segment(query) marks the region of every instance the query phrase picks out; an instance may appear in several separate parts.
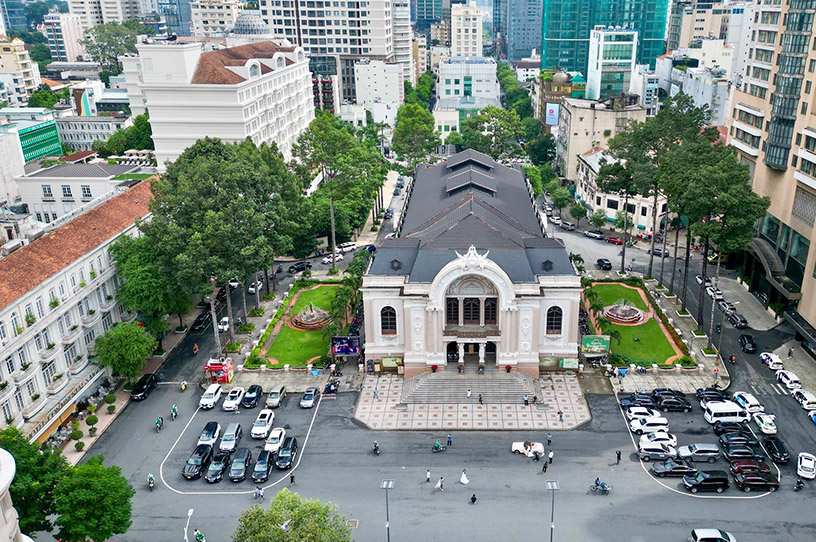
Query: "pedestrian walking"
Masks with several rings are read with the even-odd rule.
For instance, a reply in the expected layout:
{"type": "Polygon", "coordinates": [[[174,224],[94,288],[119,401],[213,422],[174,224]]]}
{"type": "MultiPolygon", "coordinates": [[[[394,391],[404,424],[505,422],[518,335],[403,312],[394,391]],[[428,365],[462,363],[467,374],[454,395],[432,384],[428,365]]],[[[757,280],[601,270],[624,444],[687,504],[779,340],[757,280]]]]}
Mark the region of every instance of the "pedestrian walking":
{"type": "Polygon", "coordinates": [[[253,498],[257,500],[259,496],[259,489],[257,486],[254,491],[253,498]]]}
{"type": "Polygon", "coordinates": [[[467,476],[466,469],[463,469],[462,474],[460,478],[460,483],[464,485],[467,485],[469,482],[469,480],[467,476]]]}
{"type": "Polygon", "coordinates": [[[547,437],[547,443],[549,448],[552,444],[552,437],[551,433],[548,433],[546,439],[547,437]]]}
{"type": "Polygon", "coordinates": [[[475,503],[477,500],[476,496],[474,493],[470,499],[471,504],[475,504],[475,503]]]}
{"type": "Polygon", "coordinates": [[[289,476],[290,480],[290,486],[296,485],[295,475],[292,473],[291,472],[289,476]]]}
{"type": "Polygon", "coordinates": [[[533,453],[533,462],[538,462],[539,460],[539,453],[540,452],[536,451],[534,452],[533,453]]]}
{"type": "Polygon", "coordinates": [[[553,450],[550,450],[548,454],[548,460],[551,465],[553,462],[554,453],[553,450]]]}
{"type": "Polygon", "coordinates": [[[467,398],[470,399],[471,397],[471,389],[468,389],[467,392],[467,398]]]}
{"type": "Polygon", "coordinates": [[[620,464],[621,458],[621,452],[620,450],[616,450],[616,464],[620,464]]]}
{"type": "Polygon", "coordinates": [[[535,405],[536,405],[537,401],[537,397],[535,394],[532,398],[532,404],[535,405]]]}
{"type": "Polygon", "coordinates": [[[427,469],[426,472],[426,482],[429,483],[430,483],[431,479],[431,474],[429,469],[427,469]]]}
{"type": "Polygon", "coordinates": [[[792,347],[788,349],[788,352],[787,355],[789,359],[792,356],[794,349],[793,347],[792,347]]]}
{"type": "Polygon", "coordinates": [[[442,477],[441,476],[435,486],[435,489],[437,489],[440,491],[444,491],[443,485],[444,483],[444,478],[442,477]]]}
{"type": "Polygon", "coordinates": [[[483,401],[482,396],[480,393],[478,399],[479,400],[479,404],[482,405],[483,405],[483,401]]]}
{"type": "Polygon", "coordinates": [[[558,413],[559,418],[559,422],[563,423],[563,411],[559,410],[558,413]]]}
{"type": "Polygon", "coordinates": [[[374,391],[374,395],[373,395],[375,399],[379,399],[379,394],[378,389],[375,389],[374,391]]]}
{"type": "Polygon", "coordinates": [[[547,471],[548,466],[548,462],[545,461],[543,464],[541,473],[546,473],[547,471]]]}
{"type": "Polygon", "coordinates": [[[720,370],[718,369],[720,368],[715,367],[713,371],[714,381],[716,382],[718,378],[720,370]]]}
{"type": "Polygon", "coordinates": [[[163,383],[164,381],[164,377],[163,372],[160,372],[159,375],[159,382],[163,383]]]}
{"type": "Polygon", "coordinates": [[[524,394],[523,397],[524,404],[525,406],[529,406],[528,395],[526,394],[524,394]]]}
{"type": "Polygon", "coordinates": [[[261,504],[263,502],[264,502],[265,497],[264,494],[264,490],[263,488],[259,488],[259,496],[261,504]]]}

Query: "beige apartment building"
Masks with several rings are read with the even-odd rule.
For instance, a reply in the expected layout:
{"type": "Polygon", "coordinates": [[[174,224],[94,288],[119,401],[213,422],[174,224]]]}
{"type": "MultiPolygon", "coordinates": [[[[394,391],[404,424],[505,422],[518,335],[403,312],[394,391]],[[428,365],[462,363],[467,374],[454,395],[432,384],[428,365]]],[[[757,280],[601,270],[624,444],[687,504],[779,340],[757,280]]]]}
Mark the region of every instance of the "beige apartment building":
{"type": "Polygon", "coordinates": [[[191,16],[193,23],[193,35],[199,37],[215,37],[224,36],[234,27],[236,19],[241,15],[242,3],[237,0],[195,0],[190,3],[191,16]]]}
{"type": "Polygon", "coordinates": [[[483,25],[484,11],[476,5],[474,1],[469,4],[458,4],[451,6],[451,56],[482,56],[483,36],[483,25]]]}
{"type": "Polygon", "coordinates": [[[3,36],[0,39],[0,77],[8,88],[10,100],[15,105],[23,105],[27,104],[29,96],[34,93],[41,83],[38,65],[32,61],[23,41],[18,38],[10,39],[3,36]]]}
{"type": "Polygon", "coordinates": [[[739,264],[748,280],[751,291],[761,292],[768,305],[777,309],[785,308],[784,316],[796,329],[805,349],[816,355],[816,252],[809,249],[816,232],[816,125],[815,107],[816,51],[812,46],[814,35],[812,12],[816,5],[815,0],[791,0],[788,4],[764,0],[754,5],[759,23],[751,36],[749,68],[741,89],[734,93],[728,142],[736,148],[742,161],[751,167],[753,191],[771,198],[771,205],[765,218],[760,221],[756,235],[739,264]]]}

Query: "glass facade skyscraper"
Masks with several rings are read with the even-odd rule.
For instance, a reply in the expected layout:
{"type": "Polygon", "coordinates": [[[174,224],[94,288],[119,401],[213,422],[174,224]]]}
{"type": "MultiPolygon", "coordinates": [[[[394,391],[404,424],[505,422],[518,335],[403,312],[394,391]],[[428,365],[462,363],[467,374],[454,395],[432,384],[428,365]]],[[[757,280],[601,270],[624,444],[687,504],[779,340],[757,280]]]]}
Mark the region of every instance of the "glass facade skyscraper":
{"type": "Polygon", "coordinates": [[[578,71],[587,74],[590,32],[597,25],[628,27],[638,31],[638,64],[649,64],[653,69],[657,57],[663,54],[669,0],[544,0],[542,16],[542,68],[549,69],[561,68],[568,71],[578,71]]]}
{"type": "Polygon", "coordinates": [[[542,4],[541,0],[507,0],[508,7],[506,17],[507,59],[511,61],[517,61],[530,56],[533,49],[539,50],[541,46],[541,30],[542,4]]]}

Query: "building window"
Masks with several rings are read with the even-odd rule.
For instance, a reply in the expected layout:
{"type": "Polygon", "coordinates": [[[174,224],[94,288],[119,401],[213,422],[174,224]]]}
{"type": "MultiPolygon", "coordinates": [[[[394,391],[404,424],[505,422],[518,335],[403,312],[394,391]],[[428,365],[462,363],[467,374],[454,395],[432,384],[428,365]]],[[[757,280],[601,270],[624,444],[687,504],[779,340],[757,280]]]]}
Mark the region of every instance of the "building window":
{"type": "Polygon", "coordinates": [[[0,407],[2,409],[3,419],[6,420],[12,420],[13,418],[12,412],[9,401],[4,401],[0,407]]]}
{"type": "Polygon", "coordinates": [[[76,343],[70,343],[72,344],[65,345],[63,349],[65,358],[68,364],[72,364],[74,362],[77,355],[76,350],[76,343]]]}
{"type": "Polygon", "coordinates": [[[29,397],[33,397],[37,392],[36,384],[35,383],[35,378],[34,380],[33,378],[28,380],[26,384],[26,390],[28,393],[29,397]]]}
{"type": "Polygon", "coordinates": [[[52,199],[53,197],[52,191],[50,185],[41,185],[42,189],[43,197],[43,199],[52,199]]]}
{"type": "Polygon", "coordinates": [[[14,397],[16,406],[18,411],[20,411],[24,409],[25,405],[23,399],[21,389],[17,388],[14,393],[14,397]]]}
{"type": "Polygon", "coordinates": [[[489,298],[484,300],[484,318],[485,324],[491,324],[495,325],[497,322],[497,300],[494,298],[489,298]]]}
{"type": "Polygon", "coordinates": [[[0,321],[0,344],[5,344],[7,340],[8,336],[5,323],[6,322],[0,321]]]}
{"type": "Polygon", "coordinates": [[[46,386],[50,385],[56,372],[55,362],[53,361],[44,366],[42,369],[43,376],[46,386]]]}
{"type": "Polygon", "coordinates": [[[480,300],[477,298],[466,298],[463,302],[463,324],[480,324],[480,300]]]}
{"type": "Polygon", "coordinates": [[[381,334],[397,334],[396,310],[392,307],[388,306],[381,309],[381,334]]]}
{"type": "Polygon", "coordinates": [[[451,299],[446,299],[446,320],[447,324],[451,324],[455,325],[458,324],[459,318],[459,300],[455,298],[451,299]]]}
{"type": "Polygon", "coordinates": [[[5,362],[6,368],[9,375],[10,375],[14,373],[16,369],[16,365],[12,356],[10,355],[6,357],[5,362]]]}
{"type": "Polygon", "coordinates": [[[546,334],[560,334],[562,330],[562,322],[563,316],[562,309],[558,306],[549,308],[546,315],[546,334]]]}
{"type": "Polygon", "coordinates": [[[81,185],[81,191],[83,200],[84,199],[91,199],[92,197],[91,189],[90,185],[81,185]]]}
{"type": "Polygon", "coordinates": [[[84,338],[84,342],[86,346],[89,346],[95,339],[95,331],[92,329],[85,333],[84,338]]]}
{"type": "Polygon", "coordinates": [[[62,193],[62,197],[68,199],[73,198],[72,193],[71,186],[69,185],[61,185],[62,193]]]}

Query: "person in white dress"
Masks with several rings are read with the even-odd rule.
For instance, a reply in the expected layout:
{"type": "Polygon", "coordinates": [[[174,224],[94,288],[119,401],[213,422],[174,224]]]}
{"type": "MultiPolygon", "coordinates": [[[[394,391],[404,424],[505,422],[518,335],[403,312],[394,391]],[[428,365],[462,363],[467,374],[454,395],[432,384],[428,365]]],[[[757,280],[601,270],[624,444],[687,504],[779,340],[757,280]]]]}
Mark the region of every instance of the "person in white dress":
{"type": "Polygon", "coordinates": [[[463,469],[462,475],[461,475],[460,479],[460,483],[464,485],[467,485],[469,482],[468,477],[467,479],[466,469],[463,469]]]}

